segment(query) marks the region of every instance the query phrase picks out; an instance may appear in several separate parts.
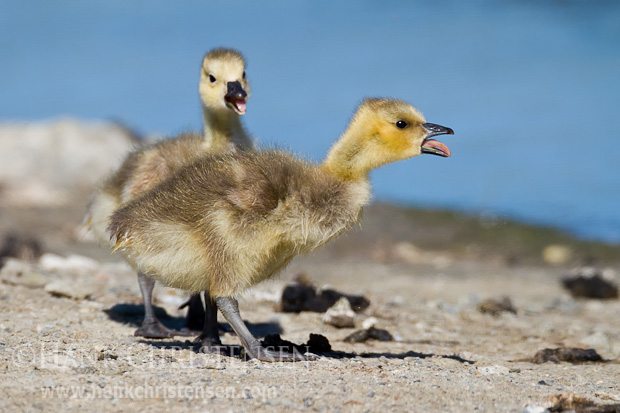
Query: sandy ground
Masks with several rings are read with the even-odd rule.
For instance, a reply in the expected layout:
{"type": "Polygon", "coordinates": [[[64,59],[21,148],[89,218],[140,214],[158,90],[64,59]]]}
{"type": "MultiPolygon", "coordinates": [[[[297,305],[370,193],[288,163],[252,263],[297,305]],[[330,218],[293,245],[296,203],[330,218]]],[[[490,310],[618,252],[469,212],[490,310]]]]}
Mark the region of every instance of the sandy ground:
{"type": "MultiPolygon", "coordinates": [[[[324,334],[337,352],[316,361],[297,363],[266,363],[200,353],[189,336],[160,341],[133,337],[141,301],[135,275],[121,260],[90,241],[81,241],[74,234],[82,205],[72,208],[43,210],[3,209],[1,222],[5,231],[11,226],[41,237],[45,251],[60,254],[61,258],[48,255],[35,264],[12,260],[0,273],[0,411],[186,411],[244,411],[249,408],[261,411],[484,411],[499,412],[544,411],[549,396],[573,393],[601,404],[620,403],[620,329],[620,300],[573,300],[561,286],[560,279],[574,265],[551,266],[515,247],[503,254],[483,245],[442,244],[450,235],[450,227],[407,220],[406,216],[381,207],[368,210],[364,228],[312,255],[295,260],[279,278],[256,287],[241,301],[241,312],[257,336],[279,332],[284,339],[303,344],[311,333],[324,334]],[[344,292],[365,294],[372,306],[356,317],[356,328],[339,329],[322,323],[323,314],[307,312],[296,314],[274,312],[284,286],[303,271],[319,286],[328,285],[344,292]],[[540,349],[561,347],[592,347],[607,361],[587,364],[553,363],[536,364],[526,361],[540,349]],[[342,339],[372,317],[398,340],[391,342],[346,343],[342,339]],[[518,313],[482,314],[477,308],[484,299],[510,297],[518,313]],[[66,259],[72,253],[91,258],[66,259]]],[[[165,322],[180,326],[184,312],[176,309],[184,297],[182,292],[157,287],[156,304],[170,315],[165,322]]],[[[225,343],[239,343],[232,333],[222,334],[225,343]]],[[[599,267],[619,268],[616,262],[598,262],[599,267]]]]}

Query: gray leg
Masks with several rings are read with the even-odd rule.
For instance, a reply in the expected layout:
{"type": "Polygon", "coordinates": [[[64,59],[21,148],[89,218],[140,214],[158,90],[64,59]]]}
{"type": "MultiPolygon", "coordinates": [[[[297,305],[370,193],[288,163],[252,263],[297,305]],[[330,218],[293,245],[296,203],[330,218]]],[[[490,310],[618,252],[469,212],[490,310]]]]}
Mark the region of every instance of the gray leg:
{"type": "Polygon", "coordinates": [[[296,361],[313,360],[318,357],[314,355],[303,355],[296,352],[291,353],[264,348],[260,343],[250,332],[241,318],[238,307],[238,303],[235,299],[228,297],[218,297],[215,301],[219,309],[239,337],[246,352],[251,358],[255,358],[259,360],[272,362],[279,361],[296,361]]]}
{"type": "Polygon", "coordinates": [[[145,316],[141,327],[134,332],[134,335],[150,338],[167,338],[174,337],[175,333],[163,325],[156,317],[152,305],[152,293],[155,283],[156,282],[142,273],[138,273],[138,279],[144,302],[145,316]]]}
{"type": "Polygon", "coordinates": [[[134,333],[135,336],[140,336],[148,338],[169,338],[177,335],[184,336],[191,335],[191,333],[170,329],[164,326],[156,317],[152,306],[152,293],[155,283],[155,281],[142,273],[138,273],[138,279],[143,299],[145,312],[145,317],[141,326],[134,333]]]}

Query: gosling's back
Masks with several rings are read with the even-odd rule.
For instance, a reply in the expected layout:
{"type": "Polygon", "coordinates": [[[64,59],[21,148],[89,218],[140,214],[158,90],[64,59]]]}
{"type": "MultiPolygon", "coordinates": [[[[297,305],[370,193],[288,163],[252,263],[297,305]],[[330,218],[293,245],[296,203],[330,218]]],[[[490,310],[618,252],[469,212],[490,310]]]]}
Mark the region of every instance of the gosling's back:
{"type": "Polygon", "coordinates": [[[99,240],[104,241],[110,237],[106,229],[109,223],[109,217],[124,203],[141,193],[150,189],[160,182],[168,178],[184,165],[188,164],[197,159],[207,151],[206,144],[202,135],[194,133],[186,133],[174,138],[142,146],[129,153],[119,168],[104,179],[98,188],[93,194],[88,206],[88,214],[89,226],[99,240]]]}

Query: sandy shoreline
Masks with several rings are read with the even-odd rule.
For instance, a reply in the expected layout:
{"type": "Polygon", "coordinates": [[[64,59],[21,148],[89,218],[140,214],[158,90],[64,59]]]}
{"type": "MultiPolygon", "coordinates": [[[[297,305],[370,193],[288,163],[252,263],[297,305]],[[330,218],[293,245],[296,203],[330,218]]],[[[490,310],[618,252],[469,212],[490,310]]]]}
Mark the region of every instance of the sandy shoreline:
{"type": "MultiPolygon", "coordinates": [[[[4,230],[14,223],[27,234],[40,234],[45,250],[65,257],[75,253],[94,259],[71,264],[59,257],[56,268],[41,268],[41,263],[26,266],[19,278],[3,269],[0,324],[3,379],[0,389],[2,410],[85,410],[109,411],[178,409],[183,410],[260,410],[373,411],[386,409],[404,411],[524,411],[525,406],[546,406],[548,396],[573,393],[600,403],[620,403],[619,375],[620,335],[617,328],[620,300],[575,300],[562,288],[560,280],[573,266],[588,262],[600,267],[618,268],[613,253],[618,247],[580,242],[553,231],[502,223],[491,225],[455,214],[420,212],[379,204],[368,209],[361,228],[314,254],[294,260],[278,280],[269,281],[248,292],[241,304],[242,314],[258,335],[280,333],[284,339],[303,344],[311,332],[327,336],[334,350],[350,354],[347,358],[324,357],[314,362],[294,364],[269,364],[203,354],[184,337],[168,340],[150,340],[133,337],[135,314],[120,319],[110,316],[110,310],[122,303],[139,309],[140,297],[135,275],[120,260],[92,242],[75,237],[81,205],[43,211],[4,208],[4,230]],[[387,329],[398,341],[350,344],[341,341],[353,328],[338,329],[322,323],[322,314],[306,312],[298,314],[273,312],[284,286],[303,271],[319,286],[328,285],[345,292],[365,294],[372,306],[356,317],[356,328],[373,316],[378,327],[387,329]],[[556,363],[535,364],[521,360],[532,357],[539,349],[561,347],[593,347],[607,362],[582,364],[556,363]],[[564,264],[553,266],[544,262],[539,245],[557,244],[569,246],[573,253],[564,264]],[[477,309],[481,300],[509,296],[516,308],[516,313],[484,314],[477,309]],[[71,297],[53,295],[51,283],[69,288],[71,297]],[[86,298],[79,298],[80,287],[87,290],[86,298]]],[[[183,294],[159,287],[155,302],[178,322],[184,313],[176,308],[183,294]]],[[[239,343],[235,336],[227,332],[222,338],[226,343],[239,343]]]]}

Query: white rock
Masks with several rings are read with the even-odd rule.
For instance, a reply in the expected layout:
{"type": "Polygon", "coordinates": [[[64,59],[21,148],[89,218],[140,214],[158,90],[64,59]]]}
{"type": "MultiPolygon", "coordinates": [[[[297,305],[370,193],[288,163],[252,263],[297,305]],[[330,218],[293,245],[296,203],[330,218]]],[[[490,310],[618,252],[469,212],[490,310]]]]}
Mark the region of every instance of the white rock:
{"type": "Polygon", "coordinates": [[[0,270],[0,278],[9,284],[20,285],[32,288],[42,288],[53,280],[51,275],[41,270],[34,265],[14,258],[8,258],[0,270]]]}
{"type": "Polygon", "coordinates": [[[33,265],[21,260],[14,258],[5,258],[4,264],[0,270],[0,276],[4,277],[8,277],[12,278],[16,276],[21,276],[33,270],[33,265]]]}
{"type": "Polygon", "coordinates": [[[328,309],[323,318],[323,322],[330,325],[334,326],[338,328],[346,328],[355,326],[355,312],[351,308],[349,301],[345,297],[341,297],[333,306],[328,309]]]}
{"type": "Polygon", "coordinates": [[[368,329],[375,326],[377,324],[378,320],[374,317],[370,317],[366,319],[365,319],[363,323],[362,324],[362,328],[364,329],[368,329]]]}
{"type": "Polygon", "coordinates": [[[75,282],[63,280],[59,280],[50,283],[45,286],[45,291],[53,295],[71,298],[81,300],[92,296],[97,290],[97,286],[91,284],[79,282],[75,282]]]}
{"type": "Polygon", "coordinates": [[[542,406],[528,405],[523,409],[523,413],[548,413],[549,411],[548,409],[542,406]]]}
{"type": "Polygon", "coordinates": [[[126,154],[138,140],[127,130],[120,125],[98,122],[85,122],[68,119],[61,119],[49,122],[31,123],[7,123],[0,125],[0,166],[0,183],[4,189],[2,203],[14,205],[60,205],[66,203],[75,189],[90,189],[110,170],[117,166],[126,154]]]}

